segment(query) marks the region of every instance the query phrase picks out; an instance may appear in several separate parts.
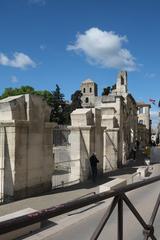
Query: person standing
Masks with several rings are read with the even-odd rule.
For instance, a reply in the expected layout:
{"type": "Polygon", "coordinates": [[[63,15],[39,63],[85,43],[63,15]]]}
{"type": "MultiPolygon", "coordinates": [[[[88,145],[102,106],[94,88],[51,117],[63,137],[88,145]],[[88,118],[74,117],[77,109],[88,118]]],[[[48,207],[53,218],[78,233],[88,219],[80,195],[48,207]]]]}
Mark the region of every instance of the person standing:
{"type": "Polygon", "coordinates": [[[145,148],[144,155],[145,153],[145,158],[150,159],[151,155],[151,147],[150,146],[146,146],[145,148]]]}
{"type": "Polygon", "coordinates": [[[95,184],[96,181],[97,175],[97,163],[99,163],[99,161],[96,156],[96,153],[93,153],[90,158],[89,161],[90,159],[90,163],[92,174],[92,180],[95,184]]]}
{"type": "Polygon", "coordinates": [[[140,143],[138,139],[136,141],[136,149],[139,150],[140,143]]]}
{"type": "Polygon", "coordinates": [[[133,160],[136,161],[136,146],[134,145],[132,149],[132,152],[133,160]]]}

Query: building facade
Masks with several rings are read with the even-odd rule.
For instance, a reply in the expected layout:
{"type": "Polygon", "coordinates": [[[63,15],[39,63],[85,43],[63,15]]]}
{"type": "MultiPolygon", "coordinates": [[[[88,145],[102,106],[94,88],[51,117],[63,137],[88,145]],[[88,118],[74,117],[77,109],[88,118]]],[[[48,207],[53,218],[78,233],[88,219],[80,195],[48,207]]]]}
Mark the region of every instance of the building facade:
{"type": "Polygon", "coordinates": [[[91,79],[88,79],[83,82],[82,83],[80,87],[80,88],[82,95],[82,99],[81,97],[82,102],[82,106],[85,107],[94,107],[95,103],[95,98],[97,95],[98,91],[97,84],[92,81],[91,79]]]}
{"type": "Polygon", "coordinates": [[[29,196],[46,191],[51,190],[51,178],[54,171],[53,156],[52,150],[53,148],[53,127],[55,124],[49,122],[49,118],[51,109],[43,99],[42,97],[34,95],[27,94],[11,97],[0,100],[0,194],[2,199],[16,199],[29,196]]]}
{"type": "Polygon", "coordinates": [[[91,108],[93,112],[97,108],[100,112],[100,119],[101,117],[100,125],[103,130],[103,171],[106,171],[110,169],[114,169],[126,163],[132,149],[134,143],[137,137],[137,106],[135,101],[131,94],[128,93],[128,80],[126,71],[121,71],[118,75],[115,87],[107,96],[97,96],[98,89],[97,88],[97,84],[90,80],[86,80],[81,84],[82,102],[82,106],[85,108],[91,108]]]}
{"type": "MultiPolygon", "coordinates": [[[[71,184],[86,180],[91,174],[90,164],[89,159],[92,153],[95,152],[99,160],[98,169],[99,174],[116,169],[127,163],[127,160],[131,158],[132,149],[135,146],[136,140],[141,138],[146,139],[145,125],[138,124],[138,109],[136,101],[128,91],[128,79],[127,72],[121,71],[118,75],[115,86],[108,95],[98,96],[98,87],[96,83],[90,79],[83,81],[80,88],[82,95],[82,104],[83,108],[77,109],[71,113],[71,126],[67,128],[70,130],[69,143],[69,152],[66,148],[68,158],[68,162],[70,171],[65,176],[61,177],[60,181],[66,184],[71,182],[71,184]],[[142,127],[140,130],[139,126],[142,127]]],[[[145,119],[149,124],[150,118],[149,111],[145,119]]]]}
{"type": "Polygon", "coordinates": [[[138,139],[140,142],[142,147],[146,146],[146,145],[150,144],[151,140],[151,128],[150,111],[151,106],[150,104],[146,104],[143,102],[137,102],[137,106],[138,110],[137,112],[138,118],[138,139]]]}

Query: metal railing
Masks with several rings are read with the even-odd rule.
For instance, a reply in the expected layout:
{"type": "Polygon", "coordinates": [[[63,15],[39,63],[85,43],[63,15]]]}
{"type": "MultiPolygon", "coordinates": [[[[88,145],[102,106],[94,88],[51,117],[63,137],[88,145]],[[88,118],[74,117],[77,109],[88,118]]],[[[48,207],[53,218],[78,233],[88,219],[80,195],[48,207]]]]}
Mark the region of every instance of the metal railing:
{"type": "Polygon", "coordinates": [[[153,224],[160,204],[160,194],[159,194],[150,219],[148,225],[144,220],[128,198],[125,193],[142,187],[151,184],[160,180],[160,176],[156,176],[151,178],[122,187],[117,190],[108,191],[97,194],[87,197],[81,198],[59,205],[49,208],[45,209],[13,219],[7,220],[0,223],[0,235],[20,228],[25,227],[34,223],[49,219],[49,218],[57,216],[88,205],[107,199],[114,197],[114,198],[111,204],[108,208],[92,236],[89,240],[96,240],[99,236],[104,227],[112,213],[117,204],[118,206],[118,222],[117,226],[118,232],[118,240],[123,240],[123,202],[125,202],[131,211],[135,216],[139,222],[143,227],[144,240],[151,239],[155,240],[157,239],[154,234],[154,228],[153,224]]]}

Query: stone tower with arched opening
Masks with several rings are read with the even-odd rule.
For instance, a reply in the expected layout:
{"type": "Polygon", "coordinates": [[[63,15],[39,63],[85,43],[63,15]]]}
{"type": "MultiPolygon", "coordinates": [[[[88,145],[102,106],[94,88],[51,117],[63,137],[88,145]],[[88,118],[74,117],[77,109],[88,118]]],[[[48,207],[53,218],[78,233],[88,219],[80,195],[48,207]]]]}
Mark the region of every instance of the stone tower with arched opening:
{"type": "Polygon", "coordinates": [[[83,81],[81,85],[81,90],[82,96],[81,98],[82,102],[82,106],[85,107],[94,107],[95,102],[95,98],[97,95],[97,84],[92,81],[93,80],[88,79],[84,81],[83,81]]]}
{"type": "Polygon", "coordinates": [[[117,95],[123,95],[121,96],[126,97],[126,95],[128,92],[128,85],[127,72],[125,71],[120,71],[117,78],[116,89],[115,91],[117,92],[117,95]]]}

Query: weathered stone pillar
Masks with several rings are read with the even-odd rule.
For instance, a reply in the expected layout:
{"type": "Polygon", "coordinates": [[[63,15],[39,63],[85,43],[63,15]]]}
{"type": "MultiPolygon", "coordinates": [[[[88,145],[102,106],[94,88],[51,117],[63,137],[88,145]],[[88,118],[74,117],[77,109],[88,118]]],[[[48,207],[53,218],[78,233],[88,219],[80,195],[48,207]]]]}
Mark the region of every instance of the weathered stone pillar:
{"type": "Polygon", "coordinates": [[[70,164],[71,170],[69,182],[71,182],[75,183],[80,181],[81,175],[80,177],[81,173],[80,156],[80,131],[79,127],[69,127],[70,131],[71,129],[70,140],[71,145],[70,154],[71,160],[70,164]]]}
{"type": "Polygon", "coordinates": [[[4,196],[4,160],[5,144],[4,129],[4,127],[0,127],[0,202],[3,202],[4,196]]]}
{"type": "Polygon", "coordinates": [[[93,110],[92,108],[92,111],[94,114],[95,133],[95,149],[96,155],[99,161],[98,168],[99,175],[100,174],[104,173],[103,172],[103,154],[104,156],[103,151],[103,132],[105,128],[101,126],[101,110],[99,109],[94,108],[93,110]]]}
{"type": "MultiPolygon", "coordinates": [[[[53,133],[52,129],[55,124],[49,123],[50,109],[45,101],[39,96],[26,94],[14,97],[7,98],[0,101],[0,128],[2,129],[0,138],[4,138],[4,155],[0,159],[2,165],[4,160],[4,195],[8,197],[21,198],[51,189],[51,177],[53,173],[53,155],[52,151],[53,145],[53,133]]],[[[0,140],[0,151],[3,151],[3,144],[0,140]]]]}
{"type": "Polygon", "coordinates": [[[89,158],[92,152],[95,151],[95,128],[93,124],[94,124],[94,117],[91,109],[78,109],[74,111],[73,111],[71,115],[72,126],[71,127],[71,157],[71,180],[73,181],[77,179],[77,180],[82,181],[86,180],[89,176],[90,172],[90,165],[89,158]]]}
{"type": "Polygon", "coordinates": [[[113,128],[115,129],[105,129],[104,132],[104,159],[103,166],[104,172],[110,170],[116,169],[118,165],[118,160],[119,148],[118,150],[119,129],[113,128]]]}

